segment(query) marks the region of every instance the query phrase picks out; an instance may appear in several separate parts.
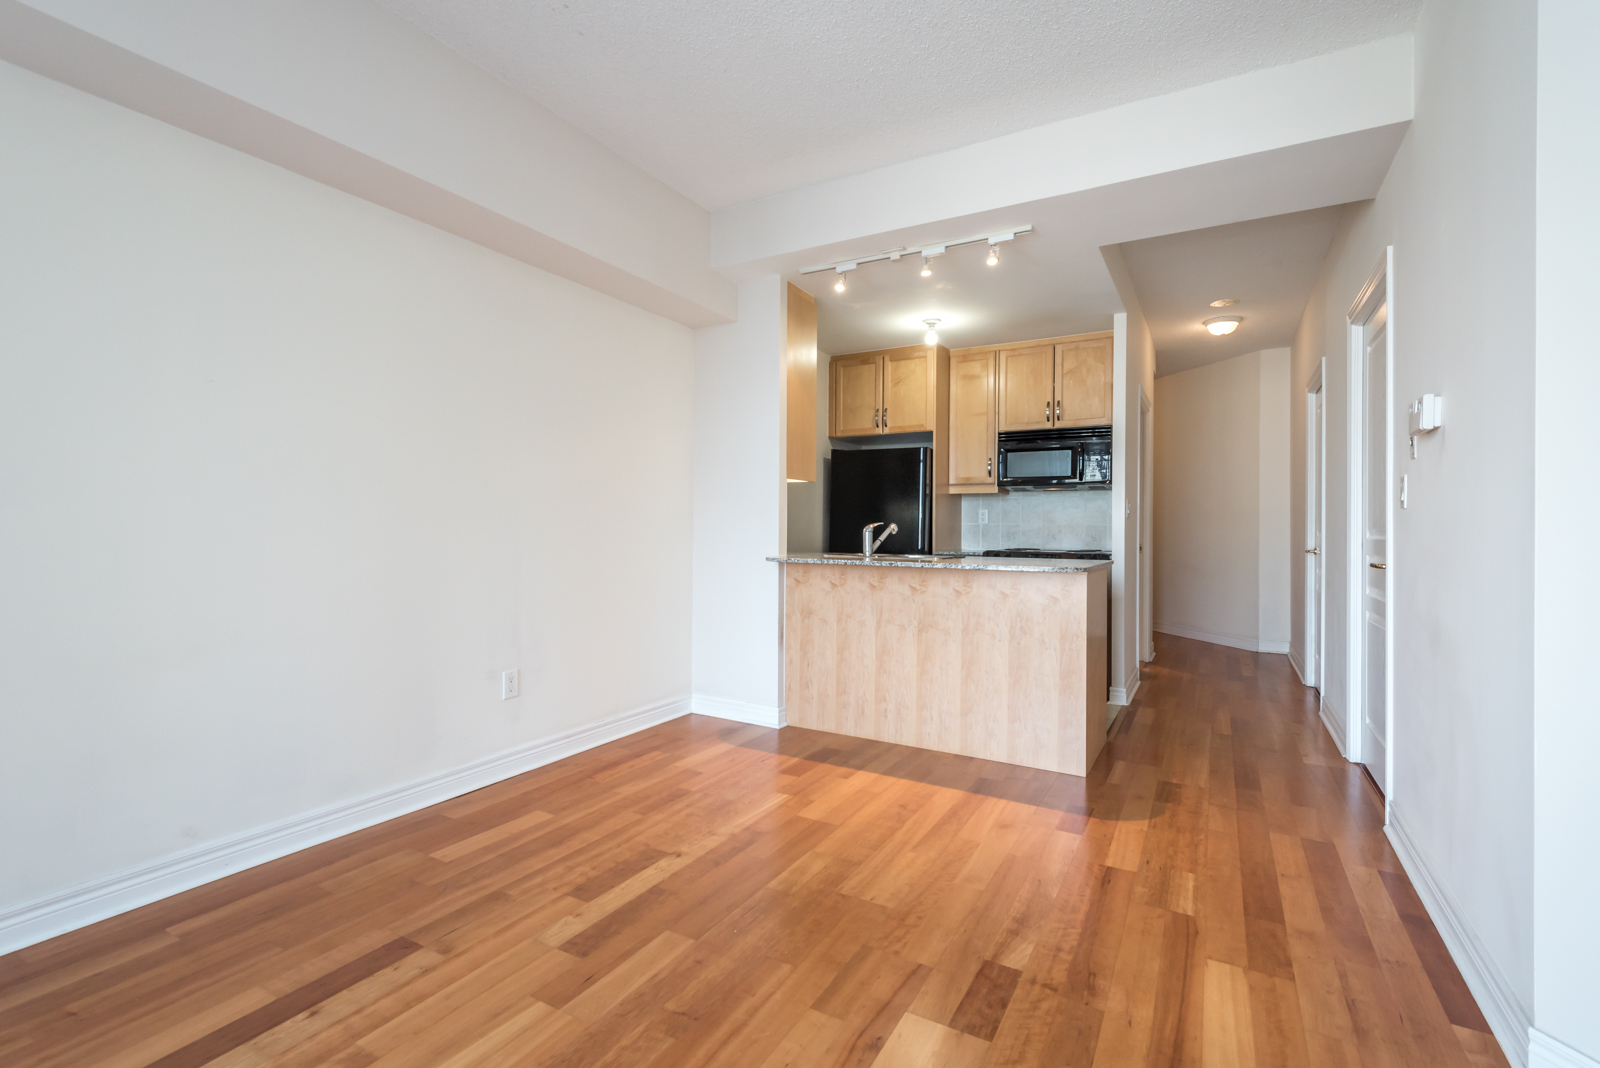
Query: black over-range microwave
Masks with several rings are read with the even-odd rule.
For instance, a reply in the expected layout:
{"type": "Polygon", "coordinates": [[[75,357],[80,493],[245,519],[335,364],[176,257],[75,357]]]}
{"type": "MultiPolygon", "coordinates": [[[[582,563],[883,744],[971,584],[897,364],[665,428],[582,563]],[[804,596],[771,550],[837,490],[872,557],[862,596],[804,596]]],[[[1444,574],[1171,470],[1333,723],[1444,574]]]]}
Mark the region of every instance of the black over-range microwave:
{"type": "Polygon", "coordinates": [[[1031,431],[1003,432],[998,435],[998,484],[1000,488],[1023,489],[1075,488],[1111,485],[1111,426],[1031,431]]]}

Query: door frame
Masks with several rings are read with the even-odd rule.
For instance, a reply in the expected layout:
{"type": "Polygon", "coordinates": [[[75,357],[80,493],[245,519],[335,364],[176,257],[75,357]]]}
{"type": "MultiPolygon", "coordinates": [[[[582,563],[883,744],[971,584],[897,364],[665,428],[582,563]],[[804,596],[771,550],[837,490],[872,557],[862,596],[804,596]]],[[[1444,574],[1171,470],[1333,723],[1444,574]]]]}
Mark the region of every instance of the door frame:
{"type": "Polygon", "coordinates": [[[1304,640],[1301,652],[1304,669],[1303,683],[1318,690],[1321,712],[1326,668],[1326,590],[1325,586],[1326,512],[1326,399],[1324,391],[1325,357],[1319,361],[1305,388],[1307,427],[1305,525],[1304,554],[1313,556],[1304,574],[1304,640]]]}
{"type": "MultiPolygon", "coordinates": [[[[1379,307],[1386,307],[1385,340],[1386,384],[1384,492],[1390,503],[1385,510],[1385,555],[1391,564],[1395,556],[1393,490],[1395,457],[1394,432],[1395,307],[1393,289],[1394,246],[1389,245],[1347,313],[1349,401],[1347,488],[1347,677],[1346,755],[1351,761],[1364,763],[1362,736],[1367,715],[1364,635],[1365,559],[1364,547],[1365,429],[1365,328],[1379,307]]],[[[1385,624],[1384,639],[1386,666],[1384,685],[1385,716],[1384,821],[1388,826],[1396,788],[1394,768],[1395,705],[1394,700],[1394,639],[1397,616],[1394,594],[1394,568],[1384,569],[1385,624]]]]}
{"type": "Polygon", "coordinates": [[[1136,633],[1140,661],[1149,662],[1155,659],[1153,636],[1153,405],[1141,382],[1138,387],[1139,413],[1138,420],[1139,442],[1139,516],[1137,536],[1141,550],[1138,555],[1138,629],[1136,633]]]}

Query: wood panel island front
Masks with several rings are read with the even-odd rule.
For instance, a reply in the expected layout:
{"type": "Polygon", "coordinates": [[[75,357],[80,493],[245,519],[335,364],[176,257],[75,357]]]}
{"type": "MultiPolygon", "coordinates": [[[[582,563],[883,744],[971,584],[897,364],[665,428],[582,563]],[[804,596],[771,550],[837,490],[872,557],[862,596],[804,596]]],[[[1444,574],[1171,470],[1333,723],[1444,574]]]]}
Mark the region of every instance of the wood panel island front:
{"type": "Polygon", "coordinates": [[[1093,764],[1106,738],[1107,581],[1111,564],[1098,561],[1026,560],[973,557],[873,557],[822,554],[774,557],[784,568],[784,639],[786,716],[788,724],[1083,776],[1093,764]]]}

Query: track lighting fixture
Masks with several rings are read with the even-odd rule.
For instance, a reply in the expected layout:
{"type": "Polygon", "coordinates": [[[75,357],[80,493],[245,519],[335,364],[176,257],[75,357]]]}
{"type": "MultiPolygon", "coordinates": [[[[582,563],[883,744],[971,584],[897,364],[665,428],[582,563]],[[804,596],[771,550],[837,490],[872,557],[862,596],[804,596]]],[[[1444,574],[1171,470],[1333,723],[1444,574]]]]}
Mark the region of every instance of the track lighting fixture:
{"type": "MultiPolygon", "coordinates": [[[[902,246],[861,257],[851,261],[821,265],[802,269],[799,273],[806,275],[832,270],[843,273],[864,264],[881,261],[894,261],[913,255],[920,255],[922,259],[921,276],[925,278],[932,276],[931,260],[945,254],[950,249],[966,245],[986,242],[989,246],[987,262],[991,267],[999,263],[998,245],[1032,232],[1032,226],[1021,226],[1010,230],[910,248],[902,246]]],[[[843,277],[835,285],[836,291],[843,292],[843,277]]]]}

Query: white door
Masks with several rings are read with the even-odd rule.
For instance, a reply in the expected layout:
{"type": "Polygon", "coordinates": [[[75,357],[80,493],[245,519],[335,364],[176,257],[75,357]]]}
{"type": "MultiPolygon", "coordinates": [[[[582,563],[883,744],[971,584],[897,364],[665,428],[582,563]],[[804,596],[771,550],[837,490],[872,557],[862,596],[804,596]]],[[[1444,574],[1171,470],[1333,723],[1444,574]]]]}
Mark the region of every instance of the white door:
{"type": "Polygon", "coordinates": [[[1322,691],[1323,564],[1323,511],[1324,505],[1323,442],[1324,394],[1320,382],[1315,390],[1307,395],[1307,482],[1308,486],[1304,551],[1308,558],[1306,569],[1306,615],[1304,659],[1307,669],[1307,683],[1322,691]]]}
{"type": "Polygon", "coordinates": [[[1153,546],[1150,541],[1153,523],[1153,424],[1151,403],[1141,387],[1139,424],[1140,442],[1140,492],[1139,551],[1140,585],[1139,589],[1141,628],[1139,636],[1142,661],[1154,660],[1152,613],[1153,597],[1153,546]]]}
{"type": "Polygon", "coordinates": [[[1364,685],[1361,760],[1381,790],[1387,794],[1387,628],[1388,624],[1386,571],[1387,565],[1388,478],[1390,437],[1385,304],[1379,307],[1364,328],[1363,396],[1363,479],[1362,554],[1364,563],[1362,584],[1364,685]]]}

